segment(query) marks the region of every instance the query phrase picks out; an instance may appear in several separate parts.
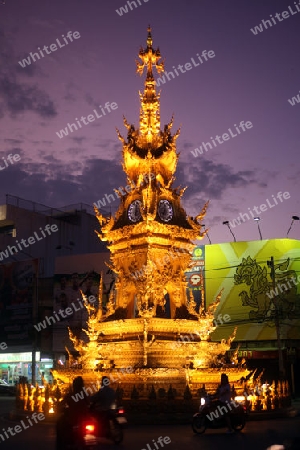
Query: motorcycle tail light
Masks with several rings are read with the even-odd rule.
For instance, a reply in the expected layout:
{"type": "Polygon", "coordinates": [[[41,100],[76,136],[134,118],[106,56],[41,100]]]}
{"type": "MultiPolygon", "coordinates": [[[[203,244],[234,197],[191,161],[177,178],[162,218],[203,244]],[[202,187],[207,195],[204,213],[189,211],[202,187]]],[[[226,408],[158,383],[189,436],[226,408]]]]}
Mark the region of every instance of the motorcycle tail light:
{"type": "Polygon", "coordinates": [[[93,424],[86,424],[85,427],[85,431],[88,433],[93,433],[95,430],[95,425],[93,424]]]}
{"type": "Polygon", "coordinates": [[[125,412],[125,410],[121,408],[118,410],[119,415],[120,414],[124,414],[125,412]]]}

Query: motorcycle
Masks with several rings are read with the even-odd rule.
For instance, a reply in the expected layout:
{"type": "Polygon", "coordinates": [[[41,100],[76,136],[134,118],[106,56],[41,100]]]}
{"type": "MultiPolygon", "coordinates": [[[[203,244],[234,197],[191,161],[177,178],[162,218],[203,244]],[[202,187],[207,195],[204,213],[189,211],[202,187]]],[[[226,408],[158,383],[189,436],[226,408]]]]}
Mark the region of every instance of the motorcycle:
{"type": "Polygon", "coordinates": [[[237,431],[241,431],[244,427],[246,423],[247,411],[245,405],[232,400],[231,402],[226,404],[227,405],[222,404],[211,396],[209,395],[200,399],[201,401],[199,411],[193,415],[192,426],[194,433],[199,434],[203,434],[206,429],[218,429],[228,426],[225,417],[227,413],[230,417],[230,420],[233,430],[237,431]]]}
{"type": "Polygon", "coordinates": [[[90,449],[94,449],[103,438],[111,439],[116,444],[123,442],[123,427],[127,422],[124,409],[123,407],[117,407],[105,412],[90,409],[87,415],[83,418],[79,418],[76,423],[70,424],[68,417],[67,408],[58,422],[56,430],[56,450],[74,449],[79,450],[90,449]]]}

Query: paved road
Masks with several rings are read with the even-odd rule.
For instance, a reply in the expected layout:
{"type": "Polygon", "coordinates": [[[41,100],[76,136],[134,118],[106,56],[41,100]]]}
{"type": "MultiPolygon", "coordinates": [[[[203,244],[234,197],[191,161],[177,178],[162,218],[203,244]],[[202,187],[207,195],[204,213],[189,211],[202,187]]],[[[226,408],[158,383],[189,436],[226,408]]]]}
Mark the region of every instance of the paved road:
{"type": "MultiPolygon", "coordinates": [[[[254,422],[248,422],[243,432],[232,435],[226,435],[224,430],[207,431],[204,435],[194,435],[189,425],[178,425],[176,426],[164,425],[130,427],[125,430],[125,438],[123,444],[116,446],[104,440],[100,448],[103,450],[161,450],[160,444],[156,444],[157,448],[154,447],[153,438],[156,443],[159,436],[168,437],[172,440],[169,444],[164,444],[163,450],[188,450],[192,449],[207,450],[217,449],[228,450],[265,450],[269,445],[277,443],[282,443],[286,440],[293,439],[300,436],[300,417],[285,419],[254,422]]],[[[55,450],[55,434],[53,425],[40,422],[14,436],[11,436],[3,442],[0,437],[0,449],[7,450],[14,450],[18,449],[27,450],[55,450]]],[[[13,427],[18,423],[0,419],[0,434],[10,426],[13,427]]],[[[13,404],[11,400],[7,400],[0,399],[0,412],[2,413],[9,410],[8,406],[13,404]]]]}

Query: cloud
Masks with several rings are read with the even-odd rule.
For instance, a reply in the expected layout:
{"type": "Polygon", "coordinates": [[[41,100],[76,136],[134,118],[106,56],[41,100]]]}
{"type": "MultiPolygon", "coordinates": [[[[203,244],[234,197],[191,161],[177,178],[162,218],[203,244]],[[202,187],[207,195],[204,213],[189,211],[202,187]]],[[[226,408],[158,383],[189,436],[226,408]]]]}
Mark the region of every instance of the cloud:
{"type": "Polygon", "coordinates": [[[23,141],[15,139],[8,138],[3,140],[5,141],[3,142],[16,145],[17,144],[22,144],[23,142],[23,141]]]}
{"type": "Polygon", "coordinates": [[[83,137],[71,137],[72,140],[75,140],[73,141],[80,145],[86,138],[82,136],[83,137]]]}
{"type": "Polygon", "coordinates": [[[254,170],[246,170],[234,172],[234,171],[228,164],[216,163],[211,160],[203,158],[201,160],[201,164],[197,165],[185,162],[182,162],[178,165],[176,179],[178,184],[188,185],[188,188],[185,194],[185,198],[188,199],[192,197],[201,195],[201,197],[209,199],[221,199],[226,189],[230,188],[245,187],[251,184],[257,183],[254,170]]]}
{"type": "MultiPolygon", "coordinates": [[[[16,64],[15,67],[16,73],[19,75],[31,78],[32,77],[38,74],[41,75],[42,73],[38,65],[36,64],[30,64],[30,65],[23,68],[20,64],[16,64]]],[[[15,57],[16,60],[15,63],[18,61],[22,61],[24,58],[28,58],[28,54],[27,53],[23,53],[15,57]]]]}
{"type": "Polygon", "coordinates": [[[194,144],[193,144],[190,142],[185,141],[183,144],[183,148],[186,150],[189,150],[191,148],[195,148],[194,144]]]}
{"type": "MultiPolygon", "coordinates": [[[[47,93],[39,88],[35,84],[21,83],[17,76],[19,73],[19,68],[17,65],[18,58],[15,54],[9,38],[0,30],[0,96],[2,101],[0,104],[0,117],[4,117],[7,112],[13,117],[26,111],[31,111],[44,118],[54,118],[57,114],[54,104],[47,93]]],[[[32,76],[35,69],[29,69],[27,76],[32,76]]]]}
{"type": "MultiPolygon", "coordinates": [[[[107,194],[113,193],[114,189],[127,184],[119,162],[110,161],[99,159],[87,159],[82,162],[74,161],[66,163],[50,155],[44,155],[44,163],[39,163],[30,161],[25,163],[22,159],[18,164],[9,167],[2,171],[0,177],[0,191],[4,192],[24,198],[29,198],[33,201],[50,206],[57,207],[75,203],[86,203],[91,205],[107,194]]],[[[117,209],[118,201],[116,200],[112,207],[117,209]]]]}
{"type": "MultiPolygon", "coordinates": [[[[53,103],[50,99],[47,93],[32,85],[23,85],[10,77],[6,76],[2,76],[0,79],[0,94],[4,102],[6,109],[11,115],[13,117],[17,114],[26,111],[32,111],[44,118],[51,118],[56,116],[56,111],[53,103]]],[[[2,113],[3,109],[3,103],[2,106],[2,113]]]]}
{"type": "Polygon", "coordinates": [[[51,29],[55,29],[59,26],[65,25],[64,24],[64,22],[62,20],[58,19],[49,19],[45,20],[38,17],[31,17],[27,20],[30,25],[42,27],[40,28],[44,29],[46,28],[51,29]]]}
{"type": "MultiPolygon", "coordinates": [[[[24,151],[19,147],[8,147],[8,150],[5,151],[1,150],[0,152],[0,156],[6,158],[9,152],[10,153],[15,154],[19,154],[20,156],[24,156],[24,151]]],[[[18,162],[14,163],[17,164],[18,162]]]]}
{"type": "MultiPolygon", "coordinates": [[[[0,178],[0,189],[11,190],[18,196],[30,198],[34,201],[54,206],[73,203],[85,203],[92,204],[115,189],[127,183],[118,158],[110,160],[84,156],[84,149],[71,147],[67,151],[74,156],[82,154],[82,158],[67,163],[40,149],[39,155],[43,162],[38,162],[30,160],[23,160],[13,168],[17,172],[12,178],[9,174],[10,168],[3,172],[0,178]]],[[[236,172],[228,165],[214,162],[203,158],[200,165],[196,166],[186,162],[181,162],[178,166],[174,187],[180,185],[189,187],[183,197],[184,206],[190,214],[198,213],[207,200],[219,200],[225,198],[226,192],[229,188],[244,188],[257,182],[254,171],[240,171],[236,172]]],[[[107,154],[111,154],[115,144],[111,141],[106,147],[107,154]]],[[[84,138],[79,137],[72,139],[79,142],[84,138]]],[[[15,148],[16,152],[20,153],[21,149],[15,148]]],[[[118,207],[117,200],[113,206],[118,207]]]]}

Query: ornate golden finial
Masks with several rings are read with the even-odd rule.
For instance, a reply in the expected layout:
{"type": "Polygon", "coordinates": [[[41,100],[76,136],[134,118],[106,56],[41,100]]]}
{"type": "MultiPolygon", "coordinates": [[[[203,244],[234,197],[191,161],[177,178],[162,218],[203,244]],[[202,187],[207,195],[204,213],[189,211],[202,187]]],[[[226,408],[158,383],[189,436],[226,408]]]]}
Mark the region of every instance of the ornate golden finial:
{"type": "Polygon", "coordinates": [[[148,66],[147,67],[147,76],[146,81],[154,81],[153,76],[152,67],[154,66],[159,74],[161,72],[164,70],[164,62],[158,63],[159,59],[161,59],[161,55],[158,47],[155,51],[152,46],[152,40],[151,29],[149,25],[148,29],[147,46],[145,49],[141,48],[139,54],[139,58],[143,61],[141,62],[137,61],[137,71],[141,76],[143,73],[144,67],[148,66]]]}
{"type": "Polygon", "coordinates": [[[151,31],[151,27],[149,24],[147,31],[148,31],[147,44],[148,47],[152,47],[152,38],[151,31]]]}
{"type": "Polygon", "coordinates": [[[155,83],[153,75],[153,67],[155,67],[158,74],[164,70],[164,62],[159,63],[161,56],[159,48],[153,50],[152,43],[151,26],[148,27],[147,46],[144,50],[142,47],[138,55],[142,62],[137,61],[137,73],[142,75],[145,67],[147,67],[147,73],[145,83],[145,88],[143,93],[140,92],[141,109],[140,112],[140,133],[147,137],[147,142],[151,143],[154,136],[157,136],[160,130],[160,116],[159,109],[160,111],[159,95],[156,94],[155,87],[155,83]]]}

